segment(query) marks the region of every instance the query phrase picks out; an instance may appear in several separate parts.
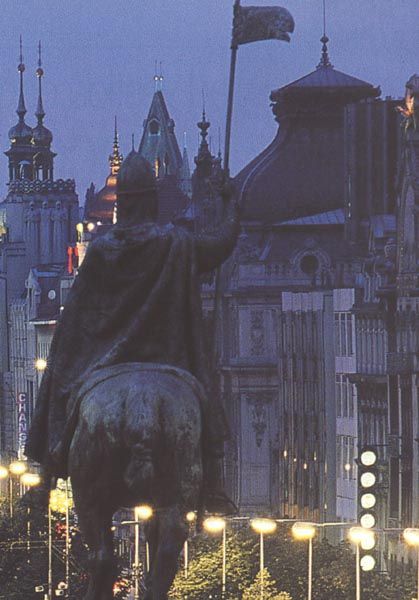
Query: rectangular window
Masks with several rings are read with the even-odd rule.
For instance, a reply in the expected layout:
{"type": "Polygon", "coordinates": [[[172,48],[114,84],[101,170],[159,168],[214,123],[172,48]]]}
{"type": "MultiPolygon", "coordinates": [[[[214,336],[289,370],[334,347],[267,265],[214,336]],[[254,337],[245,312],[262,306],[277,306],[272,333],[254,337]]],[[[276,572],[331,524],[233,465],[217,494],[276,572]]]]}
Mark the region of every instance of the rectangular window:
{"type": "Polygon", "coordinates": [[[342,402],[343,406],[342,413],[343,417],[348,417],[348,393],[347,378],[342,376],[342,385],[341,383],[342,389],[342,402]]]}
{"type": "Polygon", "coordinates": [[[341,387],[342,389],[341,382],[341,375],[336,374],[336,378],[335,383],[336,405],[336,413],[337,417],[342,417],[342,400],[341,387]]]}
{"type": "Polygon", "coordinates": [[[335,348],[336,356],[353,356],[354,352],[353,343],[353,315],[349,312],[340,312],[335,314],[335,348]]]}
{"type": "Polygon", "coordinates": [[[351,384],[348,380],[348,394],[349,398],[348,411],[348,417],[353,418],[355,413],[354,409],[355,391],[355,384],[351,384]]]}
{"type": "Polygon", "coordinates": [[[337,478],[342,478],[342,436],[337,436],[336,451],[337,449],[336,462],[337,478]]]}

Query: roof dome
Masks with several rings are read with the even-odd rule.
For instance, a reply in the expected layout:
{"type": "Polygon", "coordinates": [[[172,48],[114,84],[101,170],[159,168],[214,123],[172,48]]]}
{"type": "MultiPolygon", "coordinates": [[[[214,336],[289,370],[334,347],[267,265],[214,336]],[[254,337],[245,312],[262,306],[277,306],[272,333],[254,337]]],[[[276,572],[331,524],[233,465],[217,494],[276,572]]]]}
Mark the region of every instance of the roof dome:
{"type": "Polygon", "coordinates": [[[321,40],[323,44],[322,58],[316,70],[301,78],[272,92],[271,97],[273,111],[281,126],[271,144],[246,166],[235,178],[235,186],[238,191],[242,208],[244,221],[271,224],[342,209],[345,191],[344,128],[344,110],[347,105],[379,96],[380,90],[369,83],[336,70],[331,64],[327,52],[327,39],[325,35],[321,40]]]}
{"type": "Polygon", "coordinates": [[[48,146],[52,143],[53,137],[52,132],[42,124],[38,124],[33,130],[33,139],[35,144],[39,145],[48,146]]]}
{"type": "Polygon", "coordinates": [[[12,144],[30,144],[33,134],[33,129],[29,126],[23,121],[20,121],[13,127],[9,130],[8,136],[12,144]]]}

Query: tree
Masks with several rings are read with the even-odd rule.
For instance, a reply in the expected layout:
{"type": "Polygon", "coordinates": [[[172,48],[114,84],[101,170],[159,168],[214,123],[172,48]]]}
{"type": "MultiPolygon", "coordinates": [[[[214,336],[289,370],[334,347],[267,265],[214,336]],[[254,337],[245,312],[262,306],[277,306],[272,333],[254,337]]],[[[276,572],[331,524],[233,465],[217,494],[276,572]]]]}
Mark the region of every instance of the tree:
{"type": "MultiPolygon", "coordinates": [[[[266,567],[263,571],[263,593],[264,600],[292,600],[292,597],[286,592],[278,592],[276,583],[272,578],[266,567]]],[[[254,600],[259,597],[261,586],[261,572],[259,571],[250,586],[243,592],[242,600],[254,600]]]]}
{"type": "MultiPolygon", "coordinates": [[[[187,579],[182,568],[179,570],[171,590],[170,599],[182,600],[186,597],[190,600],[197,600],[221,597],[222,563],[222,547],[220,538],[207,535],[202,535],[190,540],[190,560],[187,579]]],[[[240,531],[227,534],[226,561],[227,580],[226,585],[226,599],[235,600],[241,596],[243,590],[251,582],[253,563],[252,556],[254,552],[254,541],[240,531]]]]}

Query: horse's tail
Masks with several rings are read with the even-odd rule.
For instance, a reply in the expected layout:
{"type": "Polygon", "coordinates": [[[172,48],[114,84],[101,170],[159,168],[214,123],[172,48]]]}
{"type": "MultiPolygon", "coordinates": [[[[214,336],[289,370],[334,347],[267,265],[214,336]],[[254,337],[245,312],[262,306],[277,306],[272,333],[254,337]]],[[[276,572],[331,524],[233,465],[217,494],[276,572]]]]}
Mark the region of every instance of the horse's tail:
{"type": "Polygon", "coordinates": [[[130,459],[124,473],[124,481],[130,491],[137,496],[139,495],[145,499],[143,500],[148,500],[151,493],[151,488],[154,475],[154,469],[152,459],[152,453],[151,448],[146,447],[143,443],[136,443],[131,448],[131,452],[130,459]]]}

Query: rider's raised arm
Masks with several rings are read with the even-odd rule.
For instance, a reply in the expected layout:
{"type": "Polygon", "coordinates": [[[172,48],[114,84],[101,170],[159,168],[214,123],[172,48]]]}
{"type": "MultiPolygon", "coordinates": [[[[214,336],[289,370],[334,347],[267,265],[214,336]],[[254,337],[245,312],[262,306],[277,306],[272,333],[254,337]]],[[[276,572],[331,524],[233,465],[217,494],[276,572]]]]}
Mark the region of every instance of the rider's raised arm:
{"type": "Polygon", "coordinates": [[[229,257],[235,247],[240,230],[239,210],[236,203],[229,199],[226,205],[226,213],[223,222],[215,229],[211,231],[205,231],[195,235],[195,240],[198,270],[202,273],[210,271],[219,266],[229,257]]]}

